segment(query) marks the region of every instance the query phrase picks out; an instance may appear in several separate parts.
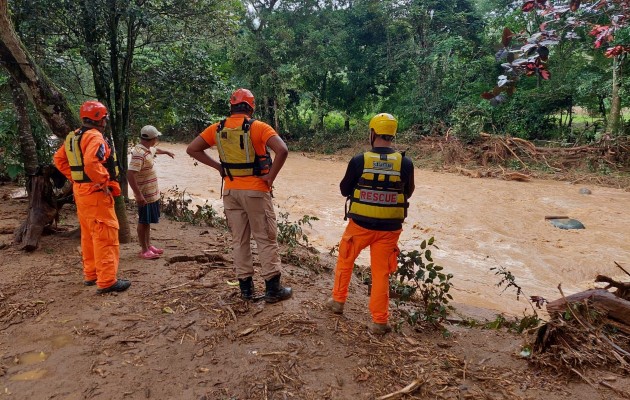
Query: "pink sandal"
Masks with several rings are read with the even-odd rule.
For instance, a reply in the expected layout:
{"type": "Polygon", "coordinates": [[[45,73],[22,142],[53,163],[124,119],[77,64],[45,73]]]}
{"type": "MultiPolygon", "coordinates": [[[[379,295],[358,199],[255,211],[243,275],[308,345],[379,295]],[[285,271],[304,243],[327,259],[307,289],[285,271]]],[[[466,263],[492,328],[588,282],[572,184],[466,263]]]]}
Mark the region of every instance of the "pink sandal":
{"type": "Polygon", "coordinates": [[[144,259],[156,259],[161,257],[150,250],[145,251],[147,252],[141,252],[137,255],[141,258],[144,259]]]}
{"type": "Polygon", "coordinates": [[[151,245],[147,248],[155,254],[160,255],[164,253],[164,250],[162,249],[157,248],[152,245],[151,245]]]}

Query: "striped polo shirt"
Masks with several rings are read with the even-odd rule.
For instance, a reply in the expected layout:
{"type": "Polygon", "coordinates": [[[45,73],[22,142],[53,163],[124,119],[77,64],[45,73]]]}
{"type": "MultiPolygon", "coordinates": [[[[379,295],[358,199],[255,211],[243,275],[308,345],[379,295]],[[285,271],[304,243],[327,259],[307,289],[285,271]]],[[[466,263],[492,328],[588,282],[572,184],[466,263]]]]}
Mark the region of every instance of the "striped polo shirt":
{"type": "Polygon", "coordinates": [[[153,167],[156,149],[153,147],[149,149],[139,143],[131,150],[131,158],[129,163],[128,170],[136,171],[137,182],[141,192],[149,204],[160,199],[160,194],[157,181],[157,176],[153,167]]]}

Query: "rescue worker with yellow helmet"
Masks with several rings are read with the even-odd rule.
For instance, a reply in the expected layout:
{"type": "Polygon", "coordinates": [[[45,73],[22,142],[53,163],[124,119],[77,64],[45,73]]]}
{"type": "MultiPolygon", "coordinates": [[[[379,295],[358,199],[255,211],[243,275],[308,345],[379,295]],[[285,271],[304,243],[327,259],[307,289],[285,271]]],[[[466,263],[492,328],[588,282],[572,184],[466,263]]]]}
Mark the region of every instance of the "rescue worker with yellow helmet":
{"type": "Polygon", "coordinates": [[[221,175],[224,185],[223,200],[225,214],[232,236],[234,266],[241,292],[241,297],[247,300],[255,300],[261,297],[255,295],[253,278],[254,270],[252,253],[250,243],[250,235],[256,240],[261,268],[261,274],[265,281],[265,302],[273,303],[290,298],[292,294],[291,288],[283,287],[280,282],[281,274],[281,263],[277,241],[277,222],[271,198],[271,191],[273,183],[288,155],[288,149],[285,143],[270,125],[252,118],[255,107],[255,97],[249,89],[239,88],[230,96],[230,113],[229,117],[208,127],[188,145],[187,153],[196,160],[217,170],[221,175]],[[218,147],[219,161],[210,156],[205,150],[214,146],[218,147]],[[267,148],[271,149],[275,155],[273,162],[267,148]]]}
{"type": "Polygon", "coordinates": [[[335,273],[335,280],[331,298],[326,303],[326,307],[334,313],[342,314],[346,300],[355,260],[364,248],[370,246],[372,286],[369,307],[373,320],[368,324],[369,331],[376,334],[384,334],[392,330],[388,324],[389,312],[389,276],[396,270],[399,251],[398,240],[402,230],[402,224],[407,214],[408,200],[415,188],[413,163],[409,158],[391,146],[397,132],[397,119],[390,114],[380,113],[371,119],[369,125],[369,136],[372,149],[352,158],[348,165],[346,173],[340,184],[341,194],[347,198],[346,209],[346,218],[350,220],[339,243],[339,253],[335,273]]]}
{"type": "Polygon", "coordinates": [[[118,232],[119,226],[114,207],[114,197],[121,194],[120,184],[116,181],[118,177],[118,168],[113,145],[103,134],[108,120],[108,109],[99,101],[86,101],[80,108],[81,128],[68,134],[63,144],[54,155],[54,164],[73,184],[73,191],[81,232],[81,245],[85,286],[97,286],[97,293],[120,292],[129,288],[132,282],[117,278],[119,259],[119,247],[118,232]]]}

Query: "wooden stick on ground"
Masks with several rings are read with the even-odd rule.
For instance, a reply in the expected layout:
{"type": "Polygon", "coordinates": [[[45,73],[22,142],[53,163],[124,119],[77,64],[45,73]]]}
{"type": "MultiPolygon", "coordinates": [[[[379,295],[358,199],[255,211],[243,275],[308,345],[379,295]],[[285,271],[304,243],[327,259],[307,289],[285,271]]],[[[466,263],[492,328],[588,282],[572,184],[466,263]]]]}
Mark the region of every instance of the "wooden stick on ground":
{"type": "Polygon", "coordinates": [[[395,392],[377,398],[377,400],[388,400],[397,398],[404,394],[409,394],[418,389],[421,385],[425,383],[422,379],[418,378],[411,383],[405,387],[395,392]]]}
{"type": "Polygon", "coordinates": [[[624,398],[630,398],[630,394],[629,394],[626,392],[617,388],[610,384],[604,381],[600,381],[599,384],[608,388],[619,395],[620,395],[624,398]]]}
{"type": "Polygon", "coordinates": [[[515,158],[521,163],[524,168],[527,168],[527,166],[509,146],[509,145],[502,140],[500,140],[500,142],[515,158]]]}
{"type": "Polygon", "coordinates": [[[618,263],[615,261],[614,260],[614,264],[624,272],[628,275],[630,276],[630,273],[626,270],[618,263]]]}
{"type": "Polygon", "coordinates": [[[190,281],[182,284],[176,285],[171,287],[165,288],[157,292],[158,293],[166,292],[167,291],[182,287],[190,284],[194,282],[195,281],[190,281]]]}
{"type": "Polygon", "coordinates": [[[571,368],[571,371],[578,375],[579,377],[583,379],[584,383],[585,382],[595,389],[597,389],[595,385],[587,378],[582,374],[574,368],[571,368]]]}

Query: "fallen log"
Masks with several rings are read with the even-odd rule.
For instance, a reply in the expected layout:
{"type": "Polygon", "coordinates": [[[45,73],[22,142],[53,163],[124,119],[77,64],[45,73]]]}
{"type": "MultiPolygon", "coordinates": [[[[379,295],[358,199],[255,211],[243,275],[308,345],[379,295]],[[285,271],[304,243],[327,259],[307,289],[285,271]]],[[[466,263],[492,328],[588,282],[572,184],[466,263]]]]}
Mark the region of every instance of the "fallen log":
{"type": "Polygon", "coordinates": [[[617,289],[613,294],[618,297],[626,300],[630,300],[630,282],[621,282],[613,280],[613,279],[603,275],[598,275],[595,280],[595,282],[603,282],[608,283],[608,286],[605,288],[606,290],[612,287],[617,289]]]}
{"type": "Polygon", "coordinates": [[[550,315],[554,315],[564,313],[567,308],[567,304],[576,303],[582,303],[587,300],[589,305],[601,313],[607,318],[615,321],[627,326],[627,329],[630,333],[630,301],[618,297],[604,289],[593,289],[574,294],[566,297],[549,302],[546,306],[550,315]]]}

